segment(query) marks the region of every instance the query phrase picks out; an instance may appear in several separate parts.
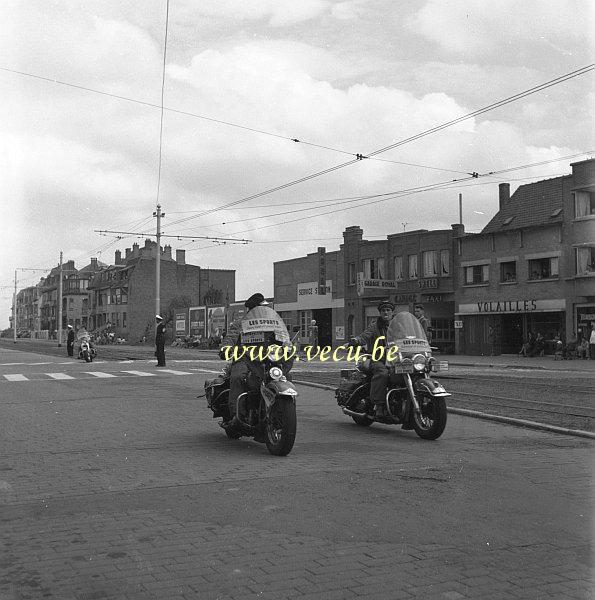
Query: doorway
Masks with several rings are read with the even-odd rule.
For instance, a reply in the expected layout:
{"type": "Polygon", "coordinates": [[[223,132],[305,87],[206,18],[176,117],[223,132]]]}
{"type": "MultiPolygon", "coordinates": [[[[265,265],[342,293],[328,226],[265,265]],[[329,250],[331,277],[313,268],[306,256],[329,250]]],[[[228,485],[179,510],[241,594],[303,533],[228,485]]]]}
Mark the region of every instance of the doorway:
{"type": "Polygon", "coordinates": [[[332,346],[332,311],[331,307],[326,309],[318,309],[312,311],[312,318],[316,321],[318,328],[318,342],[319,346],[332,346]]]}

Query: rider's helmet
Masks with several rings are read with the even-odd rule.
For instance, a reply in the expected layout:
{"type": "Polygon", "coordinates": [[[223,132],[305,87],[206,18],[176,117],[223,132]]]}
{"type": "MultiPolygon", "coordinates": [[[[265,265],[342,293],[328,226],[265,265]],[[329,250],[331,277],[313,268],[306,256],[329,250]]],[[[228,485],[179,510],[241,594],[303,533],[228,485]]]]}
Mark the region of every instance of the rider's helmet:
{"type": "Polygon", "coordinates": [[[255,293],[245,301],[245,307],[249,310],[247,311],[251,310],[257,306],[268,305],[268,303],[262,293],[255,293]]]}

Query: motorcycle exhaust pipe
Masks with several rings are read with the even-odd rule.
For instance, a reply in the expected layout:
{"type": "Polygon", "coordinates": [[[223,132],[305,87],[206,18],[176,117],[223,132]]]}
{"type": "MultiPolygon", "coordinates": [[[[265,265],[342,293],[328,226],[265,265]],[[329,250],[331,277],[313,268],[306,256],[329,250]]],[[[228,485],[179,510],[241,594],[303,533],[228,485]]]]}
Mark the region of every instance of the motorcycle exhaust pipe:
{"type": "Polygon", "coordinates": [[[368,414],[366,413],[361,413],[350,410],[344,407],[343,406],[342,410],[344,414],[351,416],[359,417],[361,418],[366,417],[370,418],[368,414]]]}

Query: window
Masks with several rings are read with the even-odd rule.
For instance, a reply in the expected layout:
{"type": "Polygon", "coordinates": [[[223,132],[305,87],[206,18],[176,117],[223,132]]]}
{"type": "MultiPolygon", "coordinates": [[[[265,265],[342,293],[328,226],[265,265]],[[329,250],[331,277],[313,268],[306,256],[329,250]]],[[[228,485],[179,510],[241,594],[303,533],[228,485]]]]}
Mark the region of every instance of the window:
{"type": "Polygon", "coordinates": [[[489,264],[479,265],[465,267],[465,284],[467,285],[480,284],[489,282],[489,264]]]}
{"type": "Polygon", "coordinates": [[[500,282],[516,282],[517,279],[516,274],[516,261],[512,261],[508,262],[504,262],[500,263],[500,282]]]}
{"type": "Polygon", "coordinates": [[[450,276],[450,254],[449,250],[440,250],[441,276],[450,276]]]}
{"type": "Polygon", "coordinates": [[[418,279],[418,255],[408,255],[408,267],[409,279],[418,279]]]}
{"type": "Polygon", "coordinates": [[[284,322],[291,337],[293,335],[292,333],[293,321],[292,316],[292,312],[290,311],[282,311],[284,312],[279,312],[279,314],[284,322]]]}
{"type": "Polygon", "coordinates": [[[310,323],[312,319],[312,310],[303,310],[299,312],[299,316],[300,338],[308,338],[309,334],[309,329],[310,323]]]}
{"type": "Polygon", "coordinates": [[[576,275],[595,275],[595,247],[588,247],[584,248],[576,248],[576,275]]]}
{"type": "Polygon", "coordinates": [[[440,269],[439,260],[440,256],[438,251],[426,251],[422,253],[423,263],[423,271],[424,277],[438,277],[440,269]]]}
{"type": "Polygon", "coordinates": [[[379,259],[364,259],[362,262],[364,277],[364,279],[384,279],[384,257],[379,259]]]}
{"type": "Polygon", "coordinates": [[[403,257],[399,256],[394,258],[395,276],[395,280],[400,281],[404,280],[403,279],[403,257]]]}
{"type": "Polygon", "coordinates": [[[348,285],[354,285],[356,282],[356,267],[355,263],[348,263],[348,285]]]}
{"type": "Polygon", "coordinates": [[[128,313],[124,312],[122,314],[122,327],[125,328],[127,327],[127,314],[128,313]]]}
{"type": "Polygon", "coordinates": [[[550,258],[545,258],[529,260],[528,263],[529,280],[535,280],[553,278],[558,277],[558,264],[559,260],[558,257],[552,257],[550,258]]]}
{"type": "Polygon", "coordinates": [[[587,191],[578,191],[574,193],[575,203],[575,218],[580,218],[595,214],[595,198],[594,193],[587,191]]]}

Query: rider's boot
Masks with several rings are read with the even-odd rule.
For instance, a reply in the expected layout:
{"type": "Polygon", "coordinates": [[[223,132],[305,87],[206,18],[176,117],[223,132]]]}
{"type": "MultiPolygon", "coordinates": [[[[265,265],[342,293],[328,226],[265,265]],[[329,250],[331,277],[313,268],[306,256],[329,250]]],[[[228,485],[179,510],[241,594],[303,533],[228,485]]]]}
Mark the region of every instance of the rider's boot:
{"type": "Polygon", "coordinates": [[[379,403],[374,405],[374,418],[377,419],[381,419],[385,417],[386,417],[386,415],[383,403],[379,403]]]}

